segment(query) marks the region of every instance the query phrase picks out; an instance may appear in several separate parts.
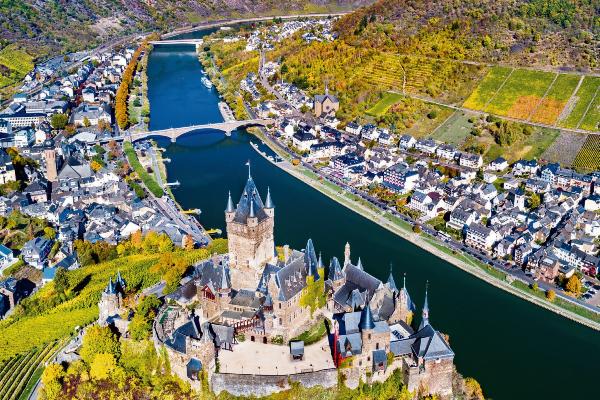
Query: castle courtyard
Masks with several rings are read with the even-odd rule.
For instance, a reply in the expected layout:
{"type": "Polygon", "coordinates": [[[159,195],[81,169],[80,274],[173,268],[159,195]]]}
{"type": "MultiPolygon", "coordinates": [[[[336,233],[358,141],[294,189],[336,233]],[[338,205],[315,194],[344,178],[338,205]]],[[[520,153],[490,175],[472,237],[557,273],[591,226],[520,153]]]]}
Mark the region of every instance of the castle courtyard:
{"type": "Polygon", "coordinates": [[[309,372],[335,368],[327,338],[327,336],[318,342],[304,347],[304,356],[302,360],[296,362],[291,359],[289,346],[285,345],[265,344],[248,340],[235,345],[233,351],[219,351],[220,372],[229,373],[267,375],[286,375],[304,372],[309,372]]]}

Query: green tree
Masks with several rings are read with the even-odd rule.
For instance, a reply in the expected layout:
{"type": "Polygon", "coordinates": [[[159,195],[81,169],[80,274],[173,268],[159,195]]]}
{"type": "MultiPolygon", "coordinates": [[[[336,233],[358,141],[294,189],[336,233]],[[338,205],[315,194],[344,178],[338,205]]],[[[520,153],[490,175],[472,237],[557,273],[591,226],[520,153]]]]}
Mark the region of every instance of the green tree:
{"type": "Polygon", "coordinates": [[[91,125],[91,124],[90,120],[86,117],[84,117],[83,121],[83,125],[86,127],[90,127],[91,125]]]}
{"type": "Polygon", "coordinates": [[[89,327],[84,337],[80,353],[83,360],[89,365],[93,362],[96,355],[99,354],[107,354],[112,355],[116,360],[120,355],[120,349],[118,340],[108,327],[101,327],[97,325],[89,327]]]}
{"type": "Polygon", "coordinates": [[[55,290],[57,293],[64,294],[69,288],[69,278],[65,268],[61,267],[59,267],[56,271],[55,276],[53,281],[55,290]]]}
{"type": "Polygon", "coordinates": [[[52,128],[57,130],[61,130],[65,128],[68,122],[68,117],[66,114],[62,113],[57,113],[52,115],[50,123],[51,123],[52,128]]]}
{"type": "Polygon", "coordinates": [[[324,282],[324,269],[322,268],[318,271],[321,278],[315,281],[313,276],[309,276],[305,279],[307,284],[302,293],[299,302],[302,307],[310,307],[311,316],[318,309],[324,307],[326,302],[324,282]]]}
{"type": "Polygon", "coordinates": [[[531,193],[529,197],[528,203],[530,209],[535,209],[539,207],[541,203],[541,199],[538,193],[531,193]]]}

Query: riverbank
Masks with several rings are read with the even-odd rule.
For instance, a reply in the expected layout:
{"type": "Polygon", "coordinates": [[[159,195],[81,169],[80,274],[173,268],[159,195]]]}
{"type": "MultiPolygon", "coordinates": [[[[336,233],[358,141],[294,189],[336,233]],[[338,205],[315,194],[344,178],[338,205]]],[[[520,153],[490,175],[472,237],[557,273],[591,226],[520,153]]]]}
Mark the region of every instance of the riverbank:
{"type": "Polygon", "coordinates": [[[444,245],[425,235],[412,232],[412,226],[407,222],[379,209],[348,192],[330,182],[324,181],[311,171],[300,165],[294,166],[290,161],[289,155],[285,153],[266,135],[260,129],[252,129],[251,132],[285,161],[275,162],[267,158],[273,164],[342,205],[419,247],[468,273],[481,279],[487,283],[564,317],[600,332],[600,323],[583,316],[562,306],[531,293],[526,283],[519,281],[510,282],[506,280],[507,274],[500,275],[500,272],[464,254],[453,253],[451,249],[444,247],[444,245]]]}

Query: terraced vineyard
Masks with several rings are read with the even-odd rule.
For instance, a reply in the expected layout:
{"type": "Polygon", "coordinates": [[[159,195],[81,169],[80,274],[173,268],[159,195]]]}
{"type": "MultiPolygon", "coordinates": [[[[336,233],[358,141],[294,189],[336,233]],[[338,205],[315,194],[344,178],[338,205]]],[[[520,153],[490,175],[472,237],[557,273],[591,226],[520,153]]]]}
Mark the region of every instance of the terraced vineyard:
{"type": "Polygon", "coordinates": [[[541,156],[542,161],[559,163],[564,167],[572,166],[577,155],[583,146],[587,138],[588,134],[565,131],[561,131],[559,136],[546,150],[541,156]]]}
{"type": "Polygon", "coordinates": [[[586,172],[600,170],[600,135],[590,134],[587,138],[581,149],[578,153],[573,162],[573,166],[576,170],[586,172]]]}
{"type": "Polygon", "coordinates": [[[4,362],[0,367],[0,400],[8,400],[27,399],[41,375],[43,371],[45,363],[56,354],[63,342],[61,341],[54,341],[42,347],[34,349],[26,353],[17,355],[4,362]]]}
{"type": "Polygon", "coordinates": [[[488,103],[493,97],[508,77],[512,72],[513,68],[496,67],[491,69],[481,82],[463,104],[464,107],[476,110],[484,110],[488,103]]]}
{"type": "Polygon", "coordinates": [[[482,111],[523,120],[568,128],[596,131],[600,130],[600,77],[583,76],[572,74],[558,74],[544,71],[521,69],[513,69],[505,67],[493,67],[474,90],[463,104],[465,108],[482,111]]]}
{"type": "Polygon", "coordinates": [[[21,80],[34,68],[33,57],[26,53],[20,50],[14,45],[10,45],[0,50],[0,65],[7,69],[0,76],[0,88],[12,84],[21,80]]]}
{"type": "MultiPolygon", "coordinates": [[[[583,121],[586,121],[585,126],[593,126],[594,124],[593,118],[595,114],[591,104],[594,100],[598,98],[598,94],[600,87],[600,77],[594,77],[586,76],[578,90],[569,101],[568,107],[569,111],[568,115],[559,125],[563,127],[572,128],[577,128],[588,129],[579,125],[583,125],[583,121]],[[592,111],[592,114],[588,117],[590,110],[592,111]]],[[[596,124],[599,122],[600,118],[597,117],[596,124]]],[[[595,130],[598,130],[597,126],[595,130]]],[[[596,100],[596,105],[598,104],[596,100]]]]}
{"type": "Polygon", "coordinates": [[[559,74],[554,82],[547,92],[546,95],[537,106],[531,118],[532,121],[548,124],[555,124],[561,113],[578,84],[581,78],[580,76],[567,74],[559,74]]]}
{"type": "Polygon", "coordinates": [[[552,73],[538,71],[518,69],[513,71],[502,87],[497,92],[484,110],[484,111],[503,116],[524,119],[528,119],[552,83],[556,75],[552,73]]]}

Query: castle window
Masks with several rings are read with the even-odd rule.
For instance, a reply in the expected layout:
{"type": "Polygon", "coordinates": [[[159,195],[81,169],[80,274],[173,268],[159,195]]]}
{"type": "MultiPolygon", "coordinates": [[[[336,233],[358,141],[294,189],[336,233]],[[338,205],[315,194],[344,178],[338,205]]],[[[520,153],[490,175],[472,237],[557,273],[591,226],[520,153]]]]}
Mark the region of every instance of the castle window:
{"type": "Polygon", "coordinates": [[[279,303],[279,309],[281,309],[281,303],[279,303]]]}
{"type": "Polygon", "coordinates": [[[379,350],[379,343],[376,343],[376,350],[379,350]]]}
{"type": "Polygon", "coordinates": [[[371,335],[369,332],[368,337],[368,339],[371,340],[371,335]]]}

